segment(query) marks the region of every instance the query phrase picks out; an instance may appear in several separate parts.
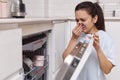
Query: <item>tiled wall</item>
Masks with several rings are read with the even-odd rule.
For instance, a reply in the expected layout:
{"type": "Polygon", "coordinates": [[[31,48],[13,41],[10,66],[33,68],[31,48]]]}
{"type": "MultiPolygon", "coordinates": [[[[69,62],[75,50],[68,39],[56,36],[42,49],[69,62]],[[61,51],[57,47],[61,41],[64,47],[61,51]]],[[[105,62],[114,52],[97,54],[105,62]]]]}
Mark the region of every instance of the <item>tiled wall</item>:
{"type": "Polygon", "coordinates": [[[99,2],[104,3],[115,3],[120,2],[120,0],[98,0],[99,2]]]}
{"type": "Polygon", "coordinates": [[[103,8],[104,14],[106,17],[120,17],[120,0],[99,0],[99,2],[102,8],[103,8]]]}
{"type": "MultiPolygon", "coordinates": [[[[76,5],[80,2],[84,1],[86,0],[22,0],[25,2],[27,15],[26,17],[74,17],[74,9],[76,5]]],[[[113,16],[113,12],[115,9],[115,16],[120,16],[120,0],[88,0],[94,2],[99,1],[99,2],[101,6],[104,10],[103,9],[105,16],[113,16]]]]}
{"type": "Polygon", "coordinates": [[[71,0],[50,0],[49,9],[49,16],[53,17],[58,16],[56,17],[60,16],[59,17],[69,16],[73,16],[74,14],[74,8],[77,3],[81,1],[79,0],[73,0],[75,1],[71,0]],[[54,5],[53,6],[53,4],[54,4],[54,5]]]}
{"type": "Polygon", "coordinates": [[[26,7],[27,17],[53,17],[58,16],[56,17],[60,16],[58,17],[63,16],[70,16],[74,14],[74,7],[76,4],[77,3],[81,1],[79,0],[74,0],[76,1],[68,0],[24,0],[26,7]]]}
{"type": "MultiPolygon", "coordinates": [[[[86,0],[49,0],[49,16],[54,17],[57,16],[57,17],[73,17],[74,16],[74,9],[77,4],[79,3],[86,0]]],[[[89,0],[89,1],[96,1],[96,0],[89,0]]],[[[88,0],[87,1],[88,1],[88,0]]]]}
{"type": "MultiPolygon", "coordinates": [[[[71,17],[72,16],[73,18],[74,14],[74,9],[77,4],[82,1],[85,1],[83,0],[23,0],[26,6],[26,8],[27,16],[25,17],[71,17]]],[[[91,1],[96,1],[94,0],[88,0],[91,1]]]]}
{"type": "Polygon", "coordinates": [[[45,10],[45,5],[48,5],[44,2],[46,2],[46,0],[24,0],[24,2],[26,6],[26,10],[27,16],[25,17],[45,17],[46,13],[45,14],[46,8],[45,10]]]}

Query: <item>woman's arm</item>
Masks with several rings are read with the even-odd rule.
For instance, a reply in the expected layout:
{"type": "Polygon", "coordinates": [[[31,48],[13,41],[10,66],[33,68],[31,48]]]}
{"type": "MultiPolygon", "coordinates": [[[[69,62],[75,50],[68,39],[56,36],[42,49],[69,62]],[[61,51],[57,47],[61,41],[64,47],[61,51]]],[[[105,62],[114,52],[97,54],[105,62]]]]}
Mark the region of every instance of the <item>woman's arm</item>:
{"type": "Polygon", "coordinates": [[[63,61],[66,57],[72,50],[75,46],[77,42],[77,40],[76,39],[72,37],[68,45],[68,46],[63,53],[62,57],[63,59],[63,61]]]}
{"type": "Polygon", "coordinates": [[[77,43],[77,40],[80,35],[81,31],[82,33],[82,28],[80,23],[79,25],[74,26],[76,27],[72,30],[72,36],[70,41],[67,47],[63,53],[62,57],[63,59],[63,61],[66,57],[73,49],[77,43]]]}
{"type": "Polygon", "coordinates": [[[110,72],[113,67],[112,63],[107,59],[102,51],[103,50],[98,50],[97,52],[100,65],[100,67],[103,71],[105,74],[111,73],[110,72]]]}
{"type": "Polygon", "coordinates": [[[99,61],[100,67],[105,74],[111,73],[110,72],[113,67],[113,64],[107,59],[100,47],[99,40],[99,36],[95,34],[94,37],[94,44],[93,44],[97,52],[98,57],[99,61]]]}

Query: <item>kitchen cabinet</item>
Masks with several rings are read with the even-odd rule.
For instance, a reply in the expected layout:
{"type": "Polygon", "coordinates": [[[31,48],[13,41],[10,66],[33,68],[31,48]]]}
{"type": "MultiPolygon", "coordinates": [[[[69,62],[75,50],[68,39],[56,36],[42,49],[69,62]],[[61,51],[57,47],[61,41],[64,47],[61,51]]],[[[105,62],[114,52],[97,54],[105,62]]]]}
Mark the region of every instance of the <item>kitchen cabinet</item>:
{"type": "MultiPolygon", "coordinates": [[[[1,80],[7,76],[8,79],[5,80],[13,80],[13,76],[14,78],[14,80],[20,80],[22,79],[24,74],[23,75],[22,64],[22,38],[26,36],[35,34],[40,33],[45,31],[49,31],[47,45],[47,54],[49,57],[49,63],[47,80],[54,80],[54,75],[58,68],[61,66],[62,62],[62,54],[64,50],[67,46],[69,41],[72,34],[72,30],[76,23],[74,19],[68,18],[31,18],[27,19],[0,19],[0,38],[1,36],[0,45],[1,49],[0,52],[1,56],[0,57],[1,66],[0,67],[0,80],[1,80]],[[14,65],[11,65],[12,64],[14,65]]],[[[119,59],[120,55],[118,54],[120,51],[119,52],[119,47],[120,41],[118,36],[119,28],[120,22],[119,24],[120,19],[118,18],[116,18],[112,20],[111,18],[107,18],[106,21],[106,29],[108,33],[112,36],[115,41],[117,47],[117,51],[118,50],[116,54],[117,56],[117,65],[107,77],[110,80],[117,79],[115,80],[119,79],[119,75],[118,75],[120,71],[119,69],[120,69],[119,59]]]]}
{"type": "Polygon", "coordinates": [[[0,75],[1,73],[0,78],[1,80],[5,79],[6,80],[23,80],[24,76],[23,72],[23,68],[22,61],[23,61],[22,56],[23,58],[22,51],[22,40],[23,38],[31,35],[38,34],[42,32],[49,31],[47,43],[47,56],[49,57],[48,62],[48,71],[47,80],[53,80],[54,73],[60,65],[62,62],[62,53],[65,47],[65,40],[66,42],[65,34],[66,22],[64,22],[66,19],[47,18],[46,18],[29,18],[24,19],[0,19],[0,36],[2,39],[0,41],[1,46],[0,54],[1,52],[1,56],[0,58],[3,60],[0,60],[2,66],[0,68],[0,75]],[[4,61],[5,63],[2,62],[4,61]],[[8,73],[9,71],[9,75],[8,73]],[[21,73],[21,77],[20,75],[21,73]],[[5,54],[2,54],[3,53],[5,54]],[[12,54],[14,55],[11,55],[12,54]]]}
{"type": "Polygon", "coordinates": [[[50,60],[50,65],[51,63],[50,67],[50,71],[49,75],[50,73],[49,79],[54,80],[54,75],[58,68],[59,68],[63,61],[62,58],[62,54],[65,48],[66,35],[65,37],[66,33],[65,34],[66,30],[65,32],[66,28],[65,30],[67,23],[63,21],[53,21],[53,27],[51,33],[51,40],[49,54],[50,52],[49,56],[50,60]]]}
{"type": "Polygon", "coordinates": [[[69,19],[71,20],[68,20],[67,28],[65,29],[67,29],[66,42],[66,48],[71,38],[72,34],[72,30],[75,26],[76,24],[75,20],[69,19]]]}
{"type": "Polygon", "coordinates": [[[35,34],[43,32],[50,30],[51,30],[51,20],[37,19],[0,19],[0,38],[1,36],[0,43],[1,44],[0,47],[1,47],[0,52],[1,56],[0,57],[0,64],[1,62],[0,71],[0,80],[23,80],[24,78],[23,62],[22,45],[22,41],[23,37],[24,37],[35,34]]]}
{"type": "Polygon", "coordinates": [[[120,29],[120,20],[115,20],[117,21],[112,20],[114,21],[106,21],[106,31],[110,34],[114,41],[116,46],[116,54],[115,52],[116,58],[116,65],[113,69],[109,75],[107,75],[108,80],[114,80],[112,79],[116,80],[119,80],[120,78],[119,74],[120,72],[120,62],[119,64],[120,58],[120,53],[119,55],[120,51],[120,39],[119,35],[120,29]]]}
{"type": "Polygon", "coordinates": [[[66,36],[65,31],[66,23],[65,22],[59,23],[55,22],[57,23],[54,23],[52,33],[53,31],[53,44],[54,52],[53,56],[52,56],[54,60],[52,61],[56,61],[52,64],[55,64],[53,68],[53,72],[55,72],[58,68],[62,62],[62,54],[65,48],[65,34],[66,36]],[[54,69],[54,67],[55,67],[55,68],[54,69]]]}
{"type": "Polygon", "coordinates": [[[0,59],[0,64],[1,62],[0,71],[0,80],[10,80],[11,76],[15,76],[16,75],[17,78],[16,79],[20,78],[21,76],[21,80],[23,75],[21,72],[22,72],[22,53],[21,55],[22,51],[22,33],[20,28],[12,28],[14,26],[16,25],[4,24],[6,25],[0,25],[0,56],[1,54],[0,59]],[[8,29],[7,26],[11,27],[11,28],[12,29],[8,29]],[[20,74],[19,76],[17,75],[20,74]],[[14,74],[15,72],[16,74],[14,74]]]}

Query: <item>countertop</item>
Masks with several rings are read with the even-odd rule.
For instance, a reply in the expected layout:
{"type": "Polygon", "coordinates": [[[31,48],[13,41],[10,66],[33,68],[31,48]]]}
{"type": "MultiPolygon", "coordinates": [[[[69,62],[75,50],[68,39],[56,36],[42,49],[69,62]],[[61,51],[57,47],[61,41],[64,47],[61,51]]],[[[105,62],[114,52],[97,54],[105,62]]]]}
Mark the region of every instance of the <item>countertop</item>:
{"type": "MultiPolygon", "coordinates": [[[[75,20],[74,17],[59,17],[61,18],[57,17],[59,18],[18,18],[20,19],[16,18],[12,18],[0,19],[0,24],[14,23],[42,23],[47,22],[60,21],[70,21],[68,20],[73,21],[75,20]]],[[[105,21],[120,21],[120,17],[105,17],[105,21]]]]}
{"type": "Polygon", "coordinates": [[[4,24],[7,23],[5,24],[10,23],[42,23],[46,22],[59,21],[64,21],[69,19],[65,18],[3,18],[5,19],[0,19],[0,24],[4,24]]]}
{"type": "MultiPolygon", "coordinates": [[[[120,21],[120,17],[105,17],[105,21],[120,21]]],[[[74,17],[70,17],[67,19],[71,20],[75,20],[74,17]]]]}

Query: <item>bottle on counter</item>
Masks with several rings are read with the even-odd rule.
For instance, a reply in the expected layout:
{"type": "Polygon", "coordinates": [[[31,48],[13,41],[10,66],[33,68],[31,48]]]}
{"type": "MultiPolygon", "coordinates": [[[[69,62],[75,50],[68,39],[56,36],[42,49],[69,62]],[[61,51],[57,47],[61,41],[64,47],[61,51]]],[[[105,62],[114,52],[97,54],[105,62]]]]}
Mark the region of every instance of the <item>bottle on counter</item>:
{"type": "Polygon", "coordinates": [[[0,18],[8,18],[9,16],[9,7],[8,0],[0,0],[0,18]]]}

